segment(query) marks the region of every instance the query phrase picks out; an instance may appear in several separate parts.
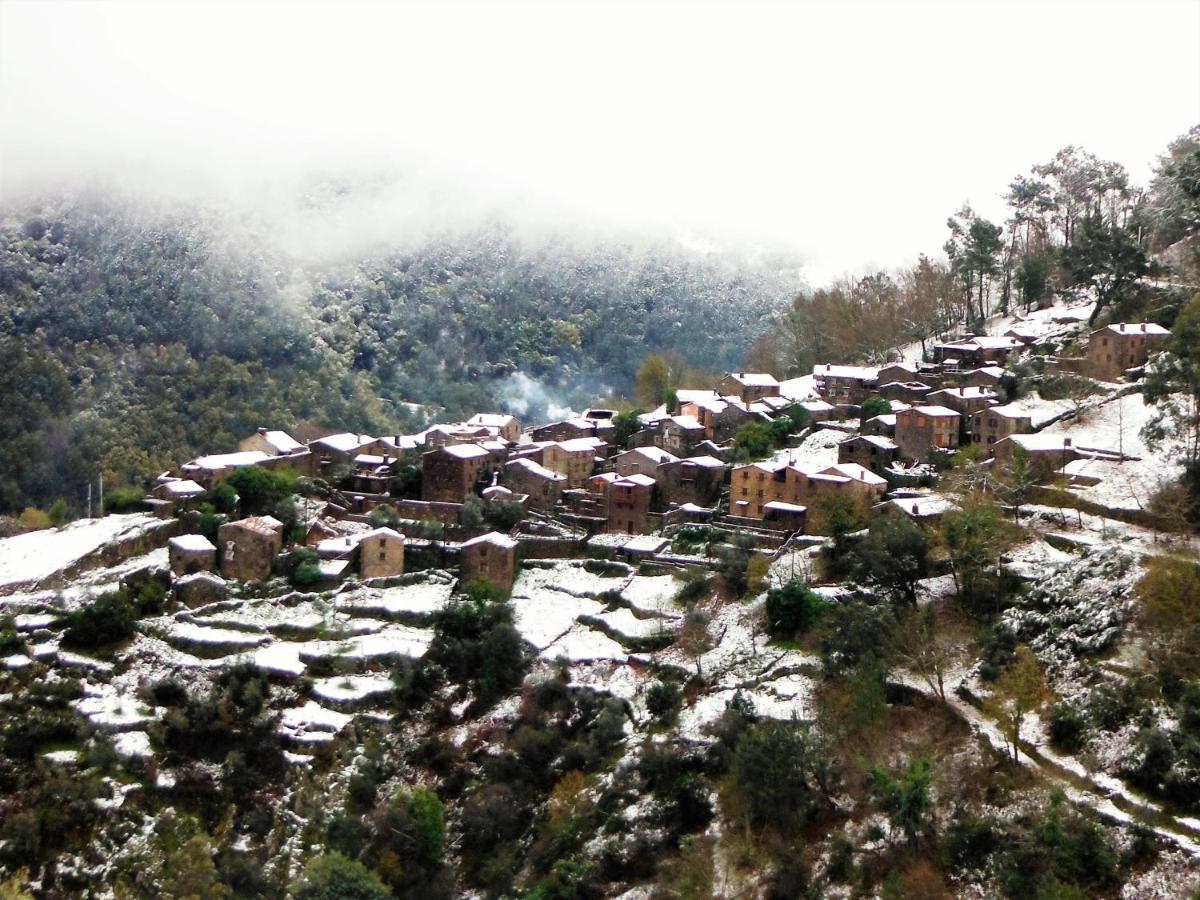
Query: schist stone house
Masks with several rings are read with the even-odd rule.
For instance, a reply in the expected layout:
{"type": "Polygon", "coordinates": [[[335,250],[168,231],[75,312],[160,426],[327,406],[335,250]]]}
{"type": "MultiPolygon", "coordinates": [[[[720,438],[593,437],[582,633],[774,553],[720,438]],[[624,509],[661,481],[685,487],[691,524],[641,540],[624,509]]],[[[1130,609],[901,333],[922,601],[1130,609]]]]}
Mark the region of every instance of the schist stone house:
{"type": "Polygon", "coordinates": [[[508,441],[515,442],[520,438],[522,427],[521,422],[513,416],[508,414],[484,413],[479,413],[469,419],[466,424],[471,427],[481,427],[493,429],[496,435],[508,441]]]}
{"type": "Polygon", "coordinates": [[[658,423],[656,444],[661,448],[681,458],[692,454],[699,443],[707,438],[704,426],[692,416],[669,416],[658,423]]]}
{"type": "Polygon", "coordinates": [[[689,503],[703,507],[713,507],[719,498],[724,481],[725,463],[710,456],[698,456],[679,460],[672,459],[659,465],[653,474],[658,486],[660,502],[666,507],[677,506],[689,503]]]}
{"type": "Polygon", "coordinates": [[[596,430],[594,423],[581,419],[571,419],[545,425],[532,430],[530,434],[532,442],[556,442],[595,436],[596,430]]]}
{"type": "Polygon", "coordinates": [[[543,466],[564,476],[567,482],[566,487],[572,489],[582,487],[595,470],[597,457],[602,457],[606,449],[604,441],[595,437],[585,437],[549,443],[543,448],[541,462],[543,466]]]}
{"type": "Polygon", "coordinates": [[[750,373],[741,372],[726,374],[720,383],[719,392],[722,396],[731,396],[736,397],[746,403],[750,403],[768,397],[775,397],[780,395],[780,386],[778,381],[771,375],[764,373],[750,373]]]}
{"type": "Polygon", "coordinates": [[[813,367],[814,387],[820,398],[834,405],[859,405],[873,393],[878,381],[879,369],[869,367],[836,365],[827,363],[813,367]]]}
{"type": "Polygon", "coordinates": [[[364,580],[402,575],[404,570],[405,536],[389,528],[379,528],[362,535],[358,543],[359,567],[360,575],[364,580]]]}
{"type": "Polygon", "coordinates": [[[916,406],[897,413],[894,441],[898,449],[898,457],[908,461],[925,462],[933,450],[953,451],[959,446],[959,436],[960,414],[954,410],[939,406],[916,406]]]}
{"type": "Polygon", "coordinates": [[[493,584],[506,589],[511,588],[516,576],[518,542],[503,534],[496,532],[491,532],[465,542],[460,546],[460,572],[462,581],[466,582],[482,577],[493,584]]]}
{"type": "Polygon", "coordinates": [[[1031,416],[1012,406],[995,406],[975,412],[972,416],[971,433],[972,443],[986,447],[993,445],[1004,438],[1014,434],[1028,433],[1032,431],[1032,423],[1031,416]]]}
{"type": "Polygon", "coordinates": [[[240,441],[238,447],[239,451],[260,451],[270,456],[285,455],[303,452],[307,450],[306,446],[297,441],[285,432],[278,430],[270,430],[261,426],[254,434],[240,441]]]}
{"type": "Polygon", "coordinates": [[[1077,458],[1077,453],[1071,437],[1041,433],[1015,434],[999,440],[992,448],[993,457],[999,465],[1007,466],[1012,464],[1019,448],[1026,456],[1038,479],[1048,478],[1053,473],[1077,458]]]}
{"type": "Polygon", "coordinates": [[[636,474],[626,477],[618,478],[608,483],[605,493],[607,497],[607,514],[606,531],[634,534],[645,533],[655,484],[655,480],[645,475],[636,474]]]}
{"type": "Polygon", "coordinates": [[[551,509],[559,500],[563,490],[567,485],[567,477],[527,458],[517,458],[507,463],[502,470],[501,481],[504,486],[518,493],[528,495],[530,507],[542,510],[551,509]]]}
{"type": "Polygon", "coordinates": [[[993,364],[1004,364],[1009,354],[1022,348],[1022,342],[1011,337],[997,336],[974,336],[962,340],[936,344],[935,352],[939,361],[949,363],[955,363],[961,368],[977,368],[993,364]]]}
{"type": "Polygon", "coordinates": [[[838,463],[852,463],[860,465],[879,476],[895,461],[898,447],[890,438],[874,435],[857,435],[840,442],[838,446],[838,463]]]}
{"type": "Polygon", "coordinates": [[[186,534],[171,538],[168,543],[168,555],[171,572],[175,575],[180,576],[215,570],[216,563],[216,548],[204,535],[194,534],[186,534]]]}
{"type": "Polygon", "coordinates": [[[991,388],[962,386],[931,392],[928,396],[926,405],[944,407],[959,413],[960,417],[959,425],[962,432],[969,433],[972,415],[979,411],[997,405],[999,396],[991,388]]]}
{"type": "Polygon", "coordinates": [[[1087,372],[1090,377],[1109,382],[1119,380],[1126,370],[1143,366],[1147,363],[1151,350],[1171,333],[1166,329],[1154,323],[1123,323],[1110,325],[1092,332],[1087,347],[1087,372]]]}
{"type": "Polygon", "coordinates": [[[732,515],[760,519],[764,517],[767,505],[774,501],[795,505],[811,506],[827,493],[845,493],[871,500],[883,495],[886,489],[886,481],[860,465],[851,463],[835,465],[818,470],[805,469],[792,465],[765,463],[754,463],[735,468],[731,474],[730,509],[732,515]]]}
{"type": "Polygon", "coordinates": [[[448,445],[422,455],[422,501],[433,502],[462,503],[467,496],[473,492],[476,485],[490,468],[492,460],[488,450],[476,444],[448,445]]]}
{"type": "Polygon", "coordinates": [[[664,463],[677,461],[677,457],[666,451],[654,446],[634,448],[616,456],[614,460],[616,473],[621,476],[626,476],[637,474],[655,477],[657,467],[664,463]]]}
{"type": "Polygon", "coordinates": [[[210,490],[238,469],[246,466],[262,464],[271,458],[267,453],[257,450],[203,456],[185,464],[180,468],[185,477],[201,485],[205,490],[210,490]]]}
{"type": "Polygon", "coordinates": [[[218,547],[220,559],[220,572],[224,577],[250,581],[264,580],[270,577],[274,561],[283,548],[283,524],[278,520],[269,516],[248,518],[223,524],[218,531],[218,547]]]}

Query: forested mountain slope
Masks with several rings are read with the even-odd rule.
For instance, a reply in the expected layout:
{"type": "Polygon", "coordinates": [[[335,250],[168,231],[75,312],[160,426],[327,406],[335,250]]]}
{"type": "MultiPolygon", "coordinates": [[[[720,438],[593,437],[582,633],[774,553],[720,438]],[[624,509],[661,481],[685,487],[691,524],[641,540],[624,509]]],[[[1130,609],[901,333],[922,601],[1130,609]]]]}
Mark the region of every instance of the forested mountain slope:
{"type": "Polygon", "coordinates": [[[513,400],[512,375],[520,371],[554,398],[624,391],[642,358],[649,352],[677,352],[696,368],[718,370],[735,365],[770,313],[797,288],[796,271],[688,252],[671,245],[530,242],[500,224],[406,241],[401,249],[380,247],[334,261],[303,258],[283,250],[266,224],[198,205],[142,203],[96,195],[28,203],[4,210],[0,227],[0,337],[5,365],[0,377],[0,457],[0,512],[62,498],[78,506],[86,482],[104,471],[113,483],[138,481],[194,453],[224,449],[261,423],[294,429],[303,423],[386,433],[415,425],[402,401],[443,407],[448,418],[513,400]]]}

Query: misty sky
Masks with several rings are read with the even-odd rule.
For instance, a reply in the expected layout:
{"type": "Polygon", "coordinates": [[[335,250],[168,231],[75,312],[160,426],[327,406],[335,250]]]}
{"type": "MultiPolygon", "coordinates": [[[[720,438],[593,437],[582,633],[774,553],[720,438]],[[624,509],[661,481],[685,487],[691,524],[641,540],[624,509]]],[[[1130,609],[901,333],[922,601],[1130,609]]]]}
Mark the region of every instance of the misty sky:
{"type": "Polygon", "coordinates": [[[998,197],[1012,177],[1070,142],[1126,164],[1139,182],[1170,140],[1200,120],[1200,2],[722,4],[716,3],[337,3],[28,3],[0,0],[0,192],[6,196],[45,179],[115,175],[129,188],[229,192],[243,199],[310,169],[407,173],[418,200],[406,207],[407,222],[505,209],[555,228],[587,223],[797,249],[810,261],[812,282],[870,265],[896,265],[941,248],[946,217],[964,201],[1002,216],[998,197]]]}

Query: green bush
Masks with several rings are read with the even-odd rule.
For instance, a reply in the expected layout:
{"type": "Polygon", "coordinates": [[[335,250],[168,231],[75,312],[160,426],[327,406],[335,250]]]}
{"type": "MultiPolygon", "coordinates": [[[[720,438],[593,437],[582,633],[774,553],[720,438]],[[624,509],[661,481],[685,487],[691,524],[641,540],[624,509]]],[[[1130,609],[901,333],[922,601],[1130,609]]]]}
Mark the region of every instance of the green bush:
{"type": "Polygon", "coordinates": [[[222,481],[221,486],[226,486],[236,492],[240,501],[242,514],[250,516],[273,513],[280,502],[288,499],[296,490],[296,476],[287,470],[273,470],[258,466],[243,466],[222,481]]]}
{"type": "Polygon", "coordinates": [[[793,580],[785,586],[768,591],[766,599],[766,617],[768,633],[775,638],[790,638],[808,631],[813,627],[828,608],[829,603],[800,580],[793,580]]]}
{"type": "Polygon", "coordinates": [[[1076,753],[1082,749],[1086,740],[1087,719],[1083,711],[1075,703],[1061,702],[1054,705],[1050,711],[1048,727],[1050,742],[1057,748],[1069,753],[1076,753]]]}
{"type": "Polygon", "coordinates": [[[65,646],[82,649],[95,649],[108,646],[131,638],[135,631],[135,610],[124,592],[117,591],[101,595],[78,611],[69,614],[61,620],[64,626],[62,642],[65,646]]]}
{"type": "Polygon", "coordinates": [[[649,688],[646,697],[647,711],[658,720],[664,722],[672,721],[682,706],[682,694],[678,685],[673,682],[658,682],[649,688]]]}
{"type": "Polygon", "coordinates": [[[305,866],[295,890],[296,900],[391,900],[392,894],[374,873],[358,862],[336,852],[332,852],[313,859],[305,866]]]}
{"type": "Polygon", "coordinates": [[[109,491],[105,496],[105,511],[109,513],[126,513],[135,511],[141,508],[146,494],[140,487],[124,487],[109,491]]]}

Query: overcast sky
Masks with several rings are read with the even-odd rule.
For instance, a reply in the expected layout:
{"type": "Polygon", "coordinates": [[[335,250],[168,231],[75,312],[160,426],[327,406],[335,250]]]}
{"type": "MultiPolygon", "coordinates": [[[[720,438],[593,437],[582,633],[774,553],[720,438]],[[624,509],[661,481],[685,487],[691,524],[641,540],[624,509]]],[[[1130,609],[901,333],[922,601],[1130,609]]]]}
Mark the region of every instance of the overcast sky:
{"type": "Polygon", "coordinates": [[[872,265],[897,265],[942,245],[946,218],[963,200],[1002,216],[998,198],[1011,178],[1070,142],[1126,164],[1139,182],[1169,141],[1200,120],[1200,2],[926,3],[361,3],[29,3],[0,0],[0,194],[8,195],[43,178],[114,172],[130,187],[238,188],[239,197],[255,197],[256,186],[320,166],[403,170],[436,185],[437,200],[472,212],[503,205],[556,226],[594,222],[791,247],[810,259],[812,281],[872,265]]]}

